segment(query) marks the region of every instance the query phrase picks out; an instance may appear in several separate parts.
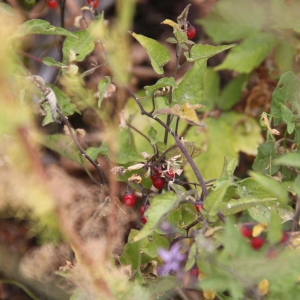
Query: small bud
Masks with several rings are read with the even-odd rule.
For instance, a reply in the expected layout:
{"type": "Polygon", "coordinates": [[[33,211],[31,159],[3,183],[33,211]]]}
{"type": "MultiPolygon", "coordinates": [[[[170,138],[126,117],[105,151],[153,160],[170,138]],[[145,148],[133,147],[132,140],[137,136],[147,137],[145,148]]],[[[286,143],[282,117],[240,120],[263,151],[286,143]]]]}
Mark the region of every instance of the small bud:
{"type": "Polygon", "coordinates": [[[68,58],[69,62],[70,63],[71,63],[76,60],[76,53],[72,50],[70,50],[70,53],[68,58]]]}

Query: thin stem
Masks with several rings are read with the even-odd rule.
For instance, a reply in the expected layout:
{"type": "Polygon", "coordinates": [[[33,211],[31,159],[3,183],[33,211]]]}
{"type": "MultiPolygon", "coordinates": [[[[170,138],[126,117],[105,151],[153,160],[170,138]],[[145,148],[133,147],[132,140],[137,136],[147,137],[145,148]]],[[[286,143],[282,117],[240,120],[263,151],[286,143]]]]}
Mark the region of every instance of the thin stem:
{"type": "Polygon", "coordinates": [[[60,4],[61,10],[61,27],[64,28],[65,22],[64,23],[65,19],[65,6],[66,0],[61,0],[60,4]]]}
{"type": "Polygon", "coordinates": [[[177,117],[175,129],[175,133],[178,137],[178,128],[180,117],[177,117]]]}
{"type": "Polygon", "coordinates": [[[155,145],[153,145],[148,137],[135,127],[130,124],[131,123],[126,122],[126,125],[130,128],[135,131],[146,139],[151,145],[154,151],[154,156],[157,152],[157,150],[155,145]]]}
{"type": "Polygon", "coordinates": [[[0,279],[0,283],[7,284],[11,284],[17,286],[23,290],[28,296],[34,300],[39,300],[39,298],[33,293],[24,285],[14,280],[2,279],[0,279]]]}
{"type": "Polygon", "coordinates": [[[165,124],[159,119],[146,112],[141,103],[139,98],[132,92],[126,87],[125,86],[126,91],[133,97],[140,109],[142,115],[145,115],[153,119],[166,129],[173,137],[174,138],[177,145],[181,151],[192,168],[202,189],[203,194],[204,198],[208,196],[208,193],[205,182],[195,163],[184,146],[184,145],[177,135],[165,124]]]}
{"type": "Polygon", "coordinates": [[[101,185],[107,183],[107,179],[105,178],[103,173],[101,169],[99,164],[98,164],[87,154],[78,141],[76,136],[74,135],[69,121],[67,117],[63,115],[63,114],[58,107],[57,110],[57,112],[61,118],[62,120],[68,128],[69,132],[71,137],[82,154],[94,167],[96,170],[101,180],[101,185]]]}

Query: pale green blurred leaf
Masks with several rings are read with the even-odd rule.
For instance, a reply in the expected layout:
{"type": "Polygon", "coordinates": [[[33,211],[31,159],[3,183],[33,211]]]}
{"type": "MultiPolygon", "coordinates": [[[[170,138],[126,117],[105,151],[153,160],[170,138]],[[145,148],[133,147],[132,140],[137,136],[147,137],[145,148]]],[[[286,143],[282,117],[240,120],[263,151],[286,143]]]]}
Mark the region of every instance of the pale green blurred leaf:
{"type": "Polygon", "coordinates": [[[296,152],[290,152],[292,153],[288,153],[281,156],[275,160],[274,161],[275,164],[277,165],[281,165],[290,166],[296,168],[300,168],[300,153],[296,152]]]}
{"type": "Polygon", "coordinates": [[[253,69],[260,65],[262,62],[276,45],[277,39],[273,34],[267,33],[262,32],[250,37],[246,39],[239,45],[233,48],[229,53],[225,59],[220,65],[215,68],[215,70],[222,70],[226,69],[233,70],[240,73],[249,73],[253,71],[253,69]]]}
{"type": "Polygon", "coordinates": [[[98,106],[100,109],[101,105],[102,101],[103,101],[104,95],[106,91],[111,83],[111,77],[109,76],[105,76],[105,78],[101,79],[98,84],[98,89],[99,93],[98,100],[98,106]]]}

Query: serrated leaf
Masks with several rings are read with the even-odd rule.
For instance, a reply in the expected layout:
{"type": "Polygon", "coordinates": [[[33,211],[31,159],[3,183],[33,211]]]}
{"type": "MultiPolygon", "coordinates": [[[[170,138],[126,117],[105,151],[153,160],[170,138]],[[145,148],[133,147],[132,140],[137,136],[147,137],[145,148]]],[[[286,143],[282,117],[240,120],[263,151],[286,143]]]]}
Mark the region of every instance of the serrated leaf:
{"type": "Polygon", "coordinates": [[[259,205],[263,203],[266,203],[277,200],[277,198],[264,198],[260,199],[252,198],[243,198],[236,200],[232,200],[228,202],[224,203],[221,203],[218,208],[221,211],[224,216],[227,216],[232,215],[250,208],[259,205]]]}
{"type": "Polygon", "coordinates": [[[252,1],[242,0],[224,0],[216,3],[209,14],[204,19],[198,20],[198,23],[202,24],[205,30],[215,43],[228,42],[232,42],[249,36],[250,35],[258,33],[265,22],[265,16],[261,6],[252,1]]]}
{"type": "Polygon", "coordinates": [[[4,3],[0,3],[0,13],[11,16],[14,16],[15,15],[13,9],[8,5],[4,3]]]}
{"type": "Polygon", "coordinates": [[[104,95],[106,91],[111,83],[111,78],[110,76],[106,76],[106,77],[100,80],[98,84],[99,97],[98,98],[98,106],[100,109],[103,99],[104,95]]]}
{"type": "Polygon", "coordinates": [[[259,186],[260,185],[275,196],[278,199],[276,200],[282,203],[282,204],[286,204],[289,200],[287,191],[284,189],[280,183],[272,178],[256,173],[252,172],[251,172],[249,172],[250,176],[254,178],[257,182],[259,186]]]}
{"type": "Polygon", "coordinates": [[[179,201],[176,195],[172,192],[168,192],[161,194],[154,197],[151,202],[150,207],[146,210],[145,215],[146,219],[147,217],[147,222],[140,232],[134,237],[134,241],[138,241],[145,237],[151,235],[156,228],[164,217],[166,216],[168,212],[178,205],[179,201]]]}
{"type": "Polygon", "coordinates": [[[276,126],[280,124],[283,120],[282,115],[282,110],[281,105],[286,105],[286,101],[294,105],[298,100],[299,82],[297,78],[293,72],[290,71],[283,74],[280,79],[272,95],[271,108],[271,115],[274,116],[274,125],[276,126]]]}
{"type": "Polygon", "coordinates": [[[192,46],[190,53],[186,52],[184,54],[186,57],[187,61],[191,62],[195,62],[196,60],[200,60],[207,59],[218,54],[235,46],[237,46],[235,44],[218,46],[217,46],[197,44],[192,46]]]}
{"type": "Polygon", "coordinates": [[[270,243],[274,245],[275,244],[279,242],[282,236],[282,230],[281,219],[275,207],[272,207],[270,220],[268,228],[268,234],[267,238],[270,243]]]}
{"type": "Polygon", "coordinates": [[[169,52],[167,48],[155,40],[133,32],[131,34],[142,46],[146,51],[148,55],[151,62],[151,64],[155,72],[159,74],[163,74],[164,72],[163,67],[166,63],[170,61],[171,57],[169,52]]]}
{"type": "Polygon", "coordinates": [[[253,71],[253,69],[260,65],[262,62],[276,45],[277,41],[276,37],[273,34],[261,32],[251,37],[246,38],[242,43],[231,50],[225,59],[220,65],[215,68],[215,70],[222,70],[227,69],[236,71],[240,73],[249,73],[253,71]]]}
{"type": "Polygon", "coordinates": [[[148,132],[148,136],[152,145],[156,144],[159,140],[157,136],[157,131],[152,127],[151,127],[148,132]]]}
{"type": "Polygon", "coordinates": [[[300,168],[300,153],[296,152],[292,153],[288,153],[281,156],[275,160],[274,159],[274,164],[278,165],[282,165],[289,166],[296,168],[300,168]]]}
{"type": "Polygon", "coordinates": [[[182,80],[178,85],[178,87],[174,90],[173,95],[173,103],[182,104],[188,101],[191,105],[200,103],[202,99],[204,86],[203,85],[203,78],[206,70],[207,60],[196,60],[194,65],[191,69],[187,71],[182,80]]]}
{"type": "Polygon", "coordinates": [[[274,159],[278,157],[275,150],[275,145],[274,141],[267,141],[267,142],[263,144],[258,146],[258,152],[252,167],[254,171],[259,173],[272,175],[276,173],[279,169],[279,165],[278,167],[274,162],[274,159]]]}
{"type": "Polygon", "coordinates": [[[65,66],[65,65],[61,63],[56,61],[51,57],[44,57],[42,60],[45,65],[50,66],[56,66],[61,67],[65,66]]]}
{"type": "Polygon", "coordinates": [[[223,89],[219,99],[217,102],[218,107],[222,110],[228,110],[232,108],[232,106],[239,102],[241,98],[242,92],[245,85],[247,81],[248,76],[244,74],[243,74],[239,76],[238,76],[229,82],[223,89]]]}
{"type": "Polygon", "coordinates": [[[56,27],[52,25],[48,22],[44,20],[38,19],[34,19],[25,22],[20,26],[14,36],[15,37],[17,38],[25,35],[34,34],[55,35],[60,35],[64,36],[71,37],[76,40],[76,35],[65,29],[60,27],[56,27]]]}
{"type": "Polygon", "coordinates": [[[149,95],[150,95],[157,90],[162,88],[165,87],[172,86],[170,87],[176,88],[177,85],[173,77],[166,77],[159,79],[156,83],[150,86],[145,86],[144,89],[146,90],[146,94],[149,95]]]}

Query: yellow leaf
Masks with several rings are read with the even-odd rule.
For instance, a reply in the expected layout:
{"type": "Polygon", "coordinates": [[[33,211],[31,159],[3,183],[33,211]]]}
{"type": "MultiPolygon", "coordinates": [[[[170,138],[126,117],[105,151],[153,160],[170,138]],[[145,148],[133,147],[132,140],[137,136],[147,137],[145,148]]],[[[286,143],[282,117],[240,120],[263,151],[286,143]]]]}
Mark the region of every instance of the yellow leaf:
{"type": "Polygon", "coordinates": [[[211,300],[215,299],[216,295],[214,292],[215,291],[209,290],[203,290],[203,295],[205,300],[211,300]]]}
{"type": "Polygon", "coordinates": [[[178,24],[173,21],[169,19],[165,19],[162,23],[161,21],[161,24],[165,24],[170,26],[179,30],[179,28],[178,24]]]}
{"type": "Polygon", "coordinates": [[[255,237],[259,236],[262,232],[266,231],[267,227],[267,224],[263,223],[260,223],[258,224],[253,227],[252,236],[255,237]]]}
{"type": "Polygon", "coordinates": [[[185,102],[182,106],[178,104],[175,105],[171,108],[163,108],[158,110],[154,113],[155,115],[164,114],[170,114],[178,116],[180,119],[192,125],[200,126],[204,127],[204,126],[199,120],[197,116],[196,109],[204,107],[203,105],[199,104],[194,105],[190,105],[189,102],[185,102]]]}
{"type": "Polygon", "coordinates": [[[269,283],[267,279],[263,279],[258,285],[258,289],[262,296],[266,295],[268,293],[269,289],[269,283]]]}

